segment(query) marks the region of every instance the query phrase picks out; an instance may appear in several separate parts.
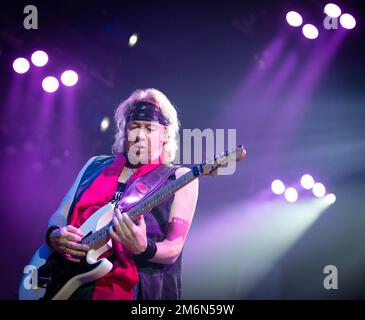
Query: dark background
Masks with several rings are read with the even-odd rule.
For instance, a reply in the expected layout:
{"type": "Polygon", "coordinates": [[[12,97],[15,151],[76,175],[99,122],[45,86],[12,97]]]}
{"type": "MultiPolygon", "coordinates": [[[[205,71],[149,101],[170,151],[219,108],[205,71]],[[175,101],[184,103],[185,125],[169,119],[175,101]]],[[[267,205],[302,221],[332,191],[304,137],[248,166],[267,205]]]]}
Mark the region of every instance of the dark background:
{"type": "MultiPolygon", "coordinates": [[[[200,196],[193,223],[184,251],[183,298],[278,299],[339,299],[364,298],[365,236],[364,184],[365,173],[364,18],[363,1],[345,1],[337,2],[345,12],[353,13],[357,20],[356,28],[347,32],[339,44],[331,49],[330,39],[345,30],[323,30],[323,1],[31,1],[38,8],[39,30],[24,30],[23,25],[25,1],[13,1],[2,5],[0,12],[0,48],[1,228],[1,258],[0,299],[14,299],[22,269],[35,249],[42,244],[48,220],[87,159],[96,154],[110,154],[114,131],[113,125],[105,132],[100,132],[100,120],[107,115],[112,120],[114,110],[134,89],[154,87],[165,93],[177,107],[182,128],[237,129],[237,144],[243,143],[248,151],[248,159],[238,167],[235,175],[200,179],[200,196]],[[292,184],[305,172],[314,173],[337,197],[337,202],[303,230],[276,258],[261,261],[255,253],[256,246],[268,250],[267,258],[275,244],[256,243],[268,238],[256,238],[255,224],[250,224],[250,217],[259,215],[261,206],[273,202],[273,210],[277,210],[277,200],[267,195],[271,181],[278,176],[292,184]],[[40,87],[41,76],[50,73],[57,75],[66,68],[74,68],[79,74],[79,83],[73,88],[59,90],[50,98],[40,87]],[[29,57],[35,49],[44,49],[51,58],[44,71],[31,69],[26,75],[18,75],[11,69],[12,61],[19,56],[29,57]],[[292,9],[302,12],[306,21],[315,23],[320,31],[320,37],[314,41],[304,40],[299,29],[293,29],[286,24],[285,13],[292,9]],[[330,264],[337,266],[339,275],[339,290],[323,289],[323,267],[330,264]],[[128,39],[133,32],[139,33],[139,40],[135,47],[128,47],[128,39]],[[287,76],[279,77],[291,58],[294,67],[287,76]],[[245,286],[256,269],[259,277],[246,291],[245,286]],[[241,223],[253,235],[245,237],[244,231],[236,228],[241,223]]],[[[274,229],[263,220],[259,225],[280,237],[285,227],[274,229]]],[[[286,210],[293,208],[293,215],[298,213],[295,208],[281,201],[286,210]]]]}

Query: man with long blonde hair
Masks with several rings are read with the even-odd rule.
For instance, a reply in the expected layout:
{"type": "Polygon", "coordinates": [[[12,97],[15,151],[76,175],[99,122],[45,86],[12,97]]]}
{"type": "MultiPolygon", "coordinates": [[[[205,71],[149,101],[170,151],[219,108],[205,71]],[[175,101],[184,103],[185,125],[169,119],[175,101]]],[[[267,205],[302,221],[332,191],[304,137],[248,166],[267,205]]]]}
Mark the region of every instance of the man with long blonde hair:
{"type": "MultiPolygon", "coordinates": [[[[138,177],[141,177],[161,166],[173,167],[172,174],[166,179],[165,184],[187,173],[190,169],[172,165],[178,146],[177,135],[180,128],[176,110],[166,96],[156,89],[135,90],[129,98],[122,102],[115,111],[116,130],[115,139],[112,149],[113,155],[92,157],[82,168],[73,185],[50,220],[46,238],[48,245],[67,259],[78,264],[89,249],[86,245],[78,243],[84,236],[78,227],[97,210],[108,202],[118,192],[122,194],[126,187],[138,177]]],[[[140,216],[137,222],[133,222],[126,213],[116,209],[113,220],[113,226],[109,230],[113,246],[105,255],[113,264],[113,269],[104,277],[94,282],[83,285],[74,292],[70,299],[181,299],[181,259],[183,246],[194,215],[198,194],[198,179],[195,180],[178,191],[171,197],[160,203],[144,216],[140,216]]]]}

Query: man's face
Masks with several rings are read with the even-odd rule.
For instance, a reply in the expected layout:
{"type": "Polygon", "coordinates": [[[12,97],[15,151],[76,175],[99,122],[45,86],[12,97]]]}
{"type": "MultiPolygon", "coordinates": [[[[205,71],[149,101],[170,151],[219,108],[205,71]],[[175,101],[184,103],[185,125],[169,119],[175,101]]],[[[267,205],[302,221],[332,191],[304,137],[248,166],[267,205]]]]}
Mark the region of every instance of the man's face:
{"type": "Polygon", "coordinates": [[[161,154],[163,149],[163,145],[166,141],[166,131],[165,127],[157,122],[144,121],[140,120],[135,120],[127,123],[126,128],[126,142],[128,158],[129,162],[133,164],[137,164],[156,163],[161,154]]]}

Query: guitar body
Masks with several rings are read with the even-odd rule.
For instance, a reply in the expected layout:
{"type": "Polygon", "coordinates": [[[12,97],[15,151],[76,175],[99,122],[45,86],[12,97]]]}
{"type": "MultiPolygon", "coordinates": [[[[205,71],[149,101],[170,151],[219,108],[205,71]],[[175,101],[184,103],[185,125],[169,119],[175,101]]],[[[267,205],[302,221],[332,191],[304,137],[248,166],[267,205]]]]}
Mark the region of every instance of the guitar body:
{"type": "MultiPolygon", "coordinates": [[[[69,299],[76,290],[82,285],[96,280],[106,275],[112,269],[113,265],[107,258],[98,259],[102,255],[112,247],[110,241],[96,250],[93,249],[89,250],[85,258],[79,263],[75,263],[67,260],[57,252],[53,251],[48,245],[44,245],[38,249],[32,257],[29,263],[24,269],[24,273],[19,286],[18,297],[21,300],[36,300],[40,299],[53,300],[64,300],[69,299]]],[[[112,220],[114,209],[114,204],[108,203],[97,211],[79,227],[86,237],[87,236],[102,228],[112,220]]]]}

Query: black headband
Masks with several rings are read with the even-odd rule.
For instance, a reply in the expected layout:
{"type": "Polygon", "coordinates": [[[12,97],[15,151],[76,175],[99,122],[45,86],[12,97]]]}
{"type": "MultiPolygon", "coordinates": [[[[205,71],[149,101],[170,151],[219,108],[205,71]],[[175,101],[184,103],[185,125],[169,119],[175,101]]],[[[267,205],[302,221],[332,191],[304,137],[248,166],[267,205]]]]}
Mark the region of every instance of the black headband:
{"type": "Polygon", "coordinates": [[[126,118],[126,122],[134,121],[138,120],[147,121],[155,121],[161,124],[166,126],[170,124],[169,120],[163,115],[158,106],[150,102],[144,101],[140,101],[131,106],[130,112],[126,118]]]}

